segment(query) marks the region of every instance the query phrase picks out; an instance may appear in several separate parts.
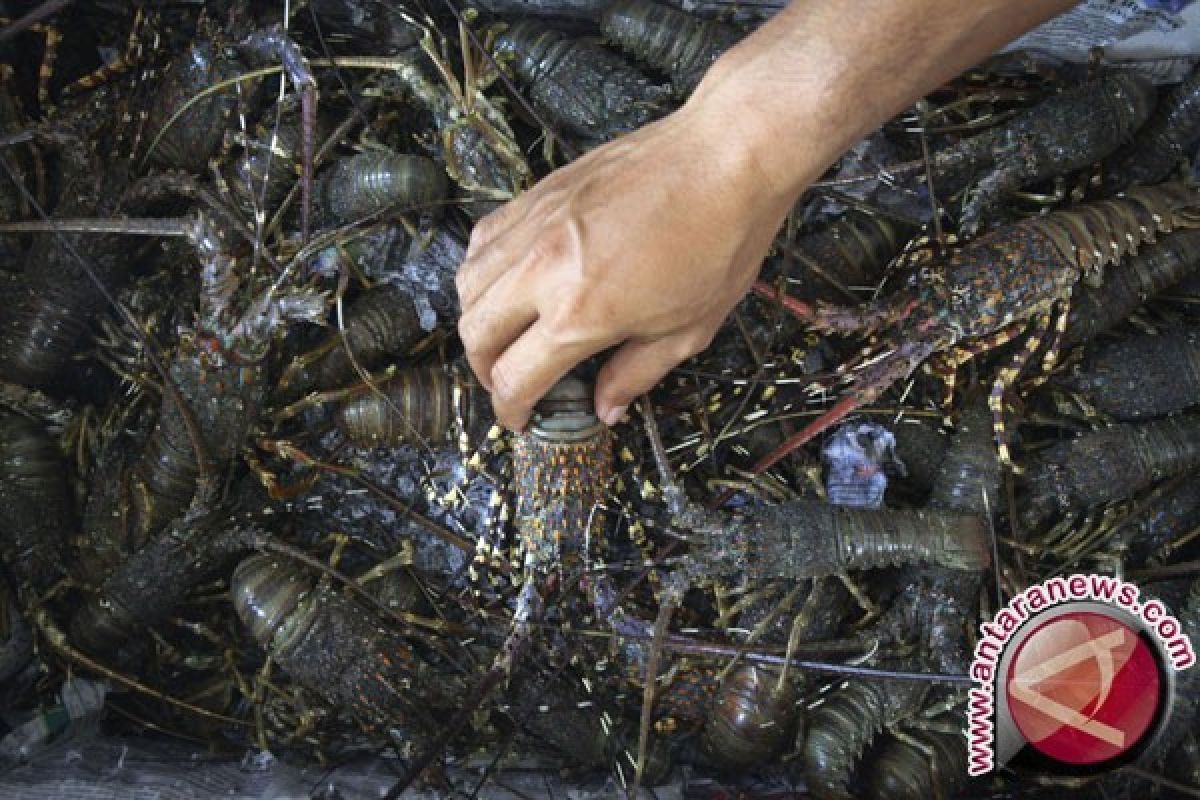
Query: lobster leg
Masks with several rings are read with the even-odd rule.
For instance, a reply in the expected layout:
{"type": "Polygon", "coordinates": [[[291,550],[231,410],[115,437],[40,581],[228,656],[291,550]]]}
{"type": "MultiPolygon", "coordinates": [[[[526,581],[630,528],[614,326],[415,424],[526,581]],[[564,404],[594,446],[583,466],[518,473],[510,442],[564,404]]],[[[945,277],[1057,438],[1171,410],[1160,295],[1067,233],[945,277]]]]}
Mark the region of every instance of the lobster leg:
{"type": "Polygon", "coordinates": [[[302,466],[319,470],[290,486],[282,484],[274,473],[270,471],[255,452],[249,448],[243,453],[246,463],[267,490],[272,499],[290,499],[301,495],[309,491],[320,476],[320,470],[353,477],[360,473],[356,467],[342,465],[329,461],[323,461],[308,453],[292,442],[286,440],[261,437],[255,442],[258,448],[302,466]]]}
{"type": "Polygon", "coordinates": [[[1004,195],[1020,188],[1023,175],[1019,168],[1004,167],[998,169],[986,176],[969,192],[961,216],[959,229],[962,236],[973,237],[979,232],[985,211],[996,206],[1004,195]]]}
{"type": "Polygon", "coordinates": [[[974,358],[1011,340],[1025,328],[1025,323],[1019,322],[1008,326],[988,336],[978,338],[960,345],[942,358],[933,368],[934,373],[944,382],[943,407],[947,416],[946,423],[950,425],[949,411],[953,406],[953,398],[957,381],[957,373],[960,368],[974,358]]]}
{"type": "Polygon", "coordinates": [[[953,353],[945,355],[935,354],[927,366],[928,372],[943,383],[943,390],[942,405],[944,416],[944,421],[948,422],[949,414],[947,410],[952,406],[953,399],[956,388],[958,369],[965,360],[961,360],[953,353]]]}
{"type": "Polygon", "coordinates": [[[1039,373],[1031,382],[1029,389],[1037,388],[1047,380],[1058,362],[1059,355],[1064,339],[1071,308],[1071,293],[1068,289],[1065,299],[1061,302],[1054,320],[1053,338],[1048,349],[1042,359],[1039,373]]]}
{"type": "Polygon", "coordinates": [[[99,67],[86,75],[76,79],[73,83],[63,88],[61,93],[64,97],[89,91],[102,85],[115,76],[125,73],[142,61],[142,39],[147,27],[147,21],[144,10],[138,7],[135,13],[124,52],[114,61],[99,67]]]}
{"type": "Polygon", "coordinates": [[[368,379],[343,388],[311,392],[300,399],[272,413],[272,422],[277,423],[290,419],[311,408],[316,408],[328,403],[349,399],[367,391],[381,391],[379,386],[391,379],[396,373],[395,367],[391,366],[375,374],[368,376],[368,379]]]}
{"type": "Polygon", "coordinates": [[[54,26],[41,26],[45,36],[42,62],[39,66],[37,92],[39,108],[45,115],[52,110],[53,104],[50,92],[54,69],[58,53],[58,47],[64,35],[54,26]]]}
{"type": "Polygon", "coordinates": [[[991,389],[988,400],[989,407],[992,412],[998,457],[1002,465],[1018,473],[1022,471],[1013,463],[1008,446],[1008,438],[1005,426],[1004,401],[1008,389],[1014,385],[1024,367],[1041,346],[1044,336],[1051,326],[1050,315],[1041,313],[1035,320],[1034,327],[1023,347],[1013,357],[1009,365],[1001,369],[991,389]]]}

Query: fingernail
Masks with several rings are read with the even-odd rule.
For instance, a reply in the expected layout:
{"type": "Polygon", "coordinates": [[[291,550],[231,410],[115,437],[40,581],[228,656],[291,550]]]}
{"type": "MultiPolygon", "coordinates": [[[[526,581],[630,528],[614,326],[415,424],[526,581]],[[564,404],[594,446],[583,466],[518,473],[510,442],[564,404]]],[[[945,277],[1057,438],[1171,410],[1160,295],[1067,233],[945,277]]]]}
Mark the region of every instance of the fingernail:
{"type": "Polygon", "coordinates": [[[607,426],[612,427],[618,423],[626,412],[628,406],[627,405],[619,405],[612,408],[603,416],[603,420],[607,426]]]}

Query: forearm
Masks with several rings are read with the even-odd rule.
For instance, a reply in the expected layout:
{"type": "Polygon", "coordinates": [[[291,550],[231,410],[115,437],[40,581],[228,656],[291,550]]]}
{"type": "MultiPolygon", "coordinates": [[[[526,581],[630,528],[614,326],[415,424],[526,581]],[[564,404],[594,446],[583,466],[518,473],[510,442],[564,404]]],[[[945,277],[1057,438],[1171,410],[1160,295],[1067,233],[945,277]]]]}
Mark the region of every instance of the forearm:
{"type": "Polygon", "coordinates": [[[796,196],[848,147],[934,87],[982,59],[1027,30],[1075,5],[1067,0],[971,0],[797,0],[714,64],[684,110],[727,140],[729,158],[742,159],[781,196],[796,196]]]}
{"type": "Polygon", "coordinates": [[[729,311],[748,290],[771,243],[799,194],[853,143],[917,98],[1018,34],[1071,5],[1062,0],[795,0],[791,6],[716,62],[689,101],[676,112],[591,151],[546,178],[476,226],[457,281],[464,313],[458,327],[473,370],[491,392],[498,419],[516,429],[524,425],[536,400],[580,360],[616,346],[597,376],[596,412],[606,423],[616,423],[628,403],[654,386],[675,364],[705,348],[729,311]]]}

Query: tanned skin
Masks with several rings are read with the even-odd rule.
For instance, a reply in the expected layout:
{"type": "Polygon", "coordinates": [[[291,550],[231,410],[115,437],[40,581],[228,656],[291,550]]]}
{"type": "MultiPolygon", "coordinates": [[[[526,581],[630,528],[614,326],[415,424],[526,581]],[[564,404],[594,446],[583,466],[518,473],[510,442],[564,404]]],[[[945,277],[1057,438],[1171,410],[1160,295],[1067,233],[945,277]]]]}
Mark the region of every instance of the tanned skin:
{"type": "Polygon", "coordinates": [[[616,347],[599,372],[595,397],[598,416],[613,425],[630,402],[656,384],[675,365],[706,348],[727,314],[752,285],[772,240],[801,193],[850,146],[923,95],[1023,33],[1075,4],[1054,0],[797,0],[716,62],[687,103],[671,115],[594,150],[553,173],[476,225],[456,280],[463,310],[458,328],[473,370],[491,394],[498,419],[510,428],[522,429],[538,399],[573,366],[604,349],[616,347]]]}

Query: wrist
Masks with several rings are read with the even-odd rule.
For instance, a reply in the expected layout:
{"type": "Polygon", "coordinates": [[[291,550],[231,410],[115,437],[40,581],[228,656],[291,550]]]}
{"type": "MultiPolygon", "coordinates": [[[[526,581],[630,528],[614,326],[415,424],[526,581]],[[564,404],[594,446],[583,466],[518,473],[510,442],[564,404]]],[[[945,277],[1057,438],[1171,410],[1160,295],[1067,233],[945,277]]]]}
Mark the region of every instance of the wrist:
{"type": "MultiPolygon", "coordinates": [[[[788,206],[850,146],[866,132],[843,112],[847,104],[833,93],[843,84],[815,74],[779,74],[771,60],[760,49],[734,49],[714,63],[683,109],[695,118],[694,126],[711,131],[723,145],[721,155],[742,174],[753,175],[757,190],[788,206]]],[[[826,73],[836,70],[835,53],[824,62],[826,73]]]]}
{"type": "Polygon", "coordinates": [[[839,0],[815,0],[792,4],[713,63],[685,107],[727,145],[728,156],[758,170],[764,183],[780,197],[799,194],[851,145],[941,81],[947,79],[1033,25],[1072,5],[1069,0],[980,0],[974,4],[951,0],[867,0],[854,4],[839,0]]]}
{"type": "Polygon", "coordinates": [[[683,106],[673,115],[684,134],[696,142],[697,164],[738,203],[749,203],[756,207],[767,205],[791,206],[806,187],[822,170],[818,168],[815,175],[808,175],[804,163],[807,159],[794,149],[785,159],[780,152],[791,144],[782,138],[781,124],[756,103],[755,93],[744,89],[736,75],[730,75],[728,80],[719,72],[711,80],[707,77],[683,106]]]}

